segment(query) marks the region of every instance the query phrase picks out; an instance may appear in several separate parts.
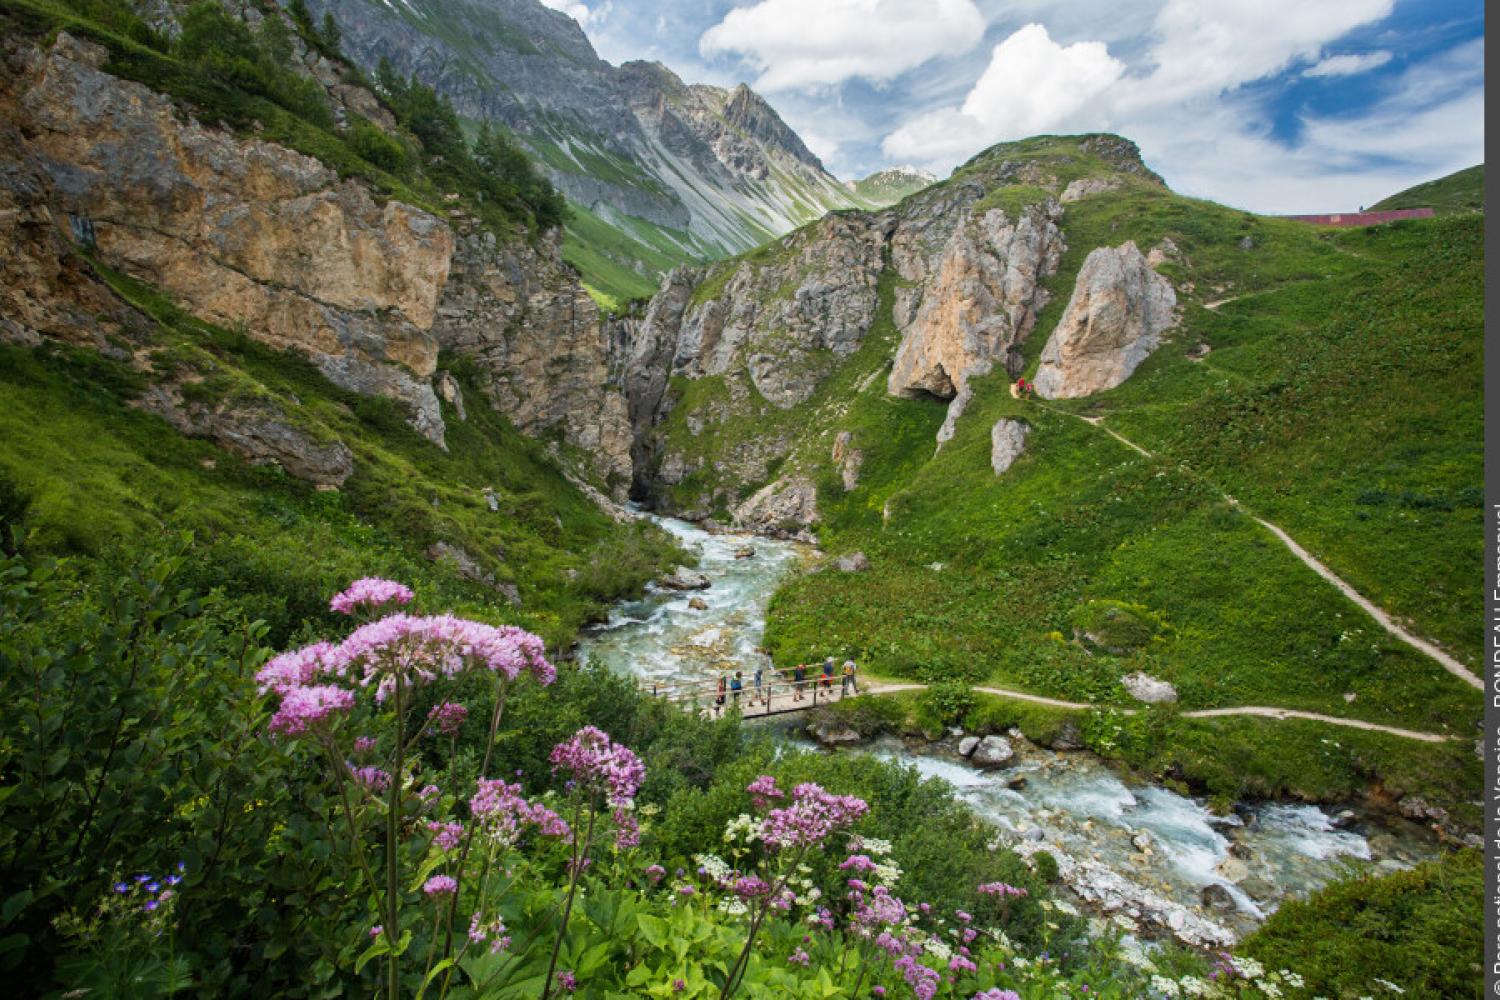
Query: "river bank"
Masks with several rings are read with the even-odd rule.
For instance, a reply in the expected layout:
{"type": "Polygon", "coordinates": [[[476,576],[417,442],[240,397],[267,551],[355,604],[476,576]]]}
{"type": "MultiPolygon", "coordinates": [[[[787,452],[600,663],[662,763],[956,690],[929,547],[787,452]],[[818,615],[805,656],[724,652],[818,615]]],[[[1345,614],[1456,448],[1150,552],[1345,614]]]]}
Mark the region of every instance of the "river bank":
{"type": "MultiPolygon", "coordinates": [[[[1423,827],[1375,810],[1282,802],[1238,803],[1216,810],[1203,798],[1139,779],[1071,741],[1061,749],[1034,743],[1014,728],[1003,737],[1011,755],[1002,769],[978,769],[960,750],[961,732],[933,738],[887,735],[853,741],[828,752],[866,753],[914,767],[925,776],[943,780],[995,833],[995,843],[1055,870],[1078,904],[1130,934],[1169,936],[1198,947],[1226,947],[1259,925],[1283,900],[1309,894],[1355,864],[1392,872],[1437,854],[1440,846],[1423,827]]],[[[636,678],[646,685],[710,681],[721,672],[743,671],[747,677],[767,659],[759,652],[769,599],[785,576],[817,559],[814,550],[799,543],[703,529],[677,520],[657,521],[701,558],[696,570],[709,586],[685,591],[654,584],[642,599],[622,604],[579,642],[578,658],[636,678]]],[[[765,722],[792,745],[815,746],[803,733],[808,718],[798,715],[765,722]]]]}

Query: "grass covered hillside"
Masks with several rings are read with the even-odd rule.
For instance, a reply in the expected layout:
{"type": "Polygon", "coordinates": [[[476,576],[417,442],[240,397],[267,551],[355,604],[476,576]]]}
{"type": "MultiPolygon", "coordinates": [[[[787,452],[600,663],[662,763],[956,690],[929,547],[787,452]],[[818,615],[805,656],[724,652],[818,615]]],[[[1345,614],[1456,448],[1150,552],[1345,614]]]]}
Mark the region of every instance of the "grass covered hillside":
{"type": "MultiPolygon", "coordinates": [[[[1024,348],[1028,376],[1067,303],[1080,265],[1093,248],[1134,240],[1143,251],[1171,241],[1162,270],[1177,286],[1181,319],[1158,350],[1117,390],[1064,402],[1012,398],[1003,372],[981,378],[951,441],[936,449],[944,402],[888,396],[885,377],[898,337],[889,311],[900,277],[886,268],[876,322],[865,342],[803,406],[724,419],[693,436],[682,405],[669,417],[668,434],[732,453],[737,435],[783,430],[794,443],[775,474],[804,473],[818,483],[819,541],[833,553],[862,550],[872,563],[867,573],[814,573],[790,582],[773,601],[767,641],[779,663],[830,653],[856,655],[877,674],[930,681],[955,677],[1098,706],[1134,707],[1120,679],[1139,670],[1175,685],[1179,707],[1101,724],[1099,740],[1144,766],[1210,781],[1223,794],[1288,792],[1334,798],[1361,790],[1370,774],[1409,792],[1431,781],[1461,812],[1480,778],[1471,743],[1481,699],[1473,688],[1385,630],[1289,552],[1256,518],[1269,519],[1379,606],[1475,670],[1480,662],[1477,564],[1481,557],[1480,340],[1482,218],[1469,216],[1350,231],[1328,231],[1180,197],[1142,177],[1120,177],[1118,190],[1067,204],[1061,223],[1067,246],[1046,306],[1024,348]],[[1319,726],[1248,718],[1188,720],[1178,710],[1273,705],[1454,736],[1451,742],[1416,746],[1319,726]],[[1003,417],[1029,424],[1025,453],[1001,476],[991,470],[991,427],[1003,417]],[[847,493],[832,451],[841,431],[863,456],[857,483],[847,493]]],[[[1000,147],[986,157],[1033,160],[1063,181],[1095,169],[1062,139],[1000,147]]],[[[1030,184],[991,185],[979,204],[1014,209],[1048,194],[1030,184]]],[[[706,378],[681,389],[687,402],[706,392],[706,378]]],[[[955,177],[985,177],[983,156],[955,177]]]]}
{"type": "Polygon", "coordinates": [[[1479,164],[1435,180],[1423,183],[1390,196],[1371,206],[1369,210],[1381,210],[1432,207],[1438,215],[1479,212],[1484,210],[1484,164],[1479,164]]]}

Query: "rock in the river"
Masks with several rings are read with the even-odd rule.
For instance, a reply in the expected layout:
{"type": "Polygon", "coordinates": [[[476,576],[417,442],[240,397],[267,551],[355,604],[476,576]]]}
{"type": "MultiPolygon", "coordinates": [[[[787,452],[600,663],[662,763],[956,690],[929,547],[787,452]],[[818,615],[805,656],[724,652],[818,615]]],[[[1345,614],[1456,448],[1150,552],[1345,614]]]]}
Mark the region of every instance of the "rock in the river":
{"type": "Polygon", "coordinates": [[[708,604],[703,598],[694,596],[689,602],[689,608],[700,611],[708,609],[708,604]]]}
{"type": "Polygon", "coordinates": [[[1154,271],[1132,241],[1117,248],[1102,247],[1091,252],[1080,270],[1069,305],[1043,350],[1035,382],[1037,394],[1046,399],[1077,398],[1121,385],[1159,344],[1161,333],[1175,323],[1176,296],[1170,282],[1154,271]]]}
{"type": "Polygon", "coordinates": [[[1222,885],[1215,882],[1203,887],[1201,891],[1201,899],[1204,907],[1211,912],[1222,914],[1232,913],[1238,908],[1232,894],[1222,885]]]}
{"type": "Polygon", "coordinates": [[[998,420],[992,428],[992,453],[991,458],[993,473],[998,476],[1005,472],[1021,454],[1025,447],[1026,439],[1030,432],[1030,427],[1025,421],[1007,418],[998,420]]]}
{"type": "Polygon", "coordinates": [[[981,739],[969,758],[974,765],[982,769],[1004,768],[1015,760],[1015,752],[1009,740],[1001,736],[991,735],[981,739]]]}
{"type": "Polygon", "coordinates": [[[820,744],[827,746],[854,744],[860,742],[862,738],[856,730],[842,724],[819,725],[813,729],[813,734],[820,744]]]}
{"type": "Polygon", "coordinates": [[[680,591],[708,589],[712,583],[707,576],[684,567],[680,566],[659,581],[662,585],[671,589],[680,591]]]}
{"type": "Polygon", "coordinates": [[[1227,881],[1238,883],[1249,876],[1249,869],[1245,862],[1234,857],[1228,857],[1219,863],[1216,869],[1227,881]]]}
{"type": "Polygon", "coordinates": [[[1277,894],[1276,887],[1266,879],[1252,875],[1238,883],[1241,890],[1258,902],[1263,902],[1275,898],[1277,894]]]}
{"type": "Polygon", "coordinates": [[[835,561],[835,565],[838,570],[845,573],[854,573],[869,570],[870,562],[863,552],[857,551],[839,556],[835,561]]]}
{"type": "Polygon", "coordinates": [[[964,757],[970,757],[981,742],[979,737],[975,736],[966,736],[959,741],[958,748],[958,753],[964,757]]]}
{"type": "Polygon", "coordinates": [[[1177,701],[1178,695],[1174,687],[1169,683],[1141,672],[1137,671],[1122,678],[1121,683],[1132,697],[1139,701],[1149,704],[1171,703],[1177,701]]]}
{"type": "Polygon", "coordinates": [[[1006,782],[1007,788],[1018,791],[1024,789],[1029,786],[1029,781],[1027,777],[1023,775],[1018,775],[1010,779],[1006,782]]]}
{"type": "Polygon", "coordinates": [[[735,549],[734,556],[737,559],[746,559],[753,558],[756,553],[755,549],[751,546],[743,546],[735,549]]]}

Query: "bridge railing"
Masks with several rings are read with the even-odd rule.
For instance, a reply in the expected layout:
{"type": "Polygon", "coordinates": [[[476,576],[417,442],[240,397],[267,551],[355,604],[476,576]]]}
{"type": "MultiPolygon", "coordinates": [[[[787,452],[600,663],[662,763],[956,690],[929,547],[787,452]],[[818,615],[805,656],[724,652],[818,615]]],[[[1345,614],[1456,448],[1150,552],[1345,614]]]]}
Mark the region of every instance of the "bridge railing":
{"type": "MultiPolygon", "coordinates": [[[[751,681],[746,681],[737,698],[727,684],[724,692],[726,705],[737,702],[744,716],[778,714],[791,711],[800,711],[841,700],[846,689],[841,673],[825,676],[820,672],[808,674],[800,683],[778,670],[764,675],[761,689],[757,690],[751,681]],[[799,691],[804,695],[799,700],[795,696],[799,691]],[[781,705],[776,705],[777,697],[782,699],[781,705]]],[[[703,681],[641,682],[640,687],[643,692],[674,704],[701,702],[712,708],[718,693],[718,679],[703,681]]]]}

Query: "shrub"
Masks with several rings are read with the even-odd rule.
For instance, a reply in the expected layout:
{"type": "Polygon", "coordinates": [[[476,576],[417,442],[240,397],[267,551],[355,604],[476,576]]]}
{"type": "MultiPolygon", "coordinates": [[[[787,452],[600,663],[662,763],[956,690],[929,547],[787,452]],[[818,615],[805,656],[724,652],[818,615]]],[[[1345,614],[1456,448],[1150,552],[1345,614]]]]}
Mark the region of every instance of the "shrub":
{"type": "Polygon", "coordinates": [[[356,153],[371,164],[399,176],[406,172],[408,164],[407,151],[399,141],[368,121],[357,118],[350,131],[349,141],[356,153]]]}

